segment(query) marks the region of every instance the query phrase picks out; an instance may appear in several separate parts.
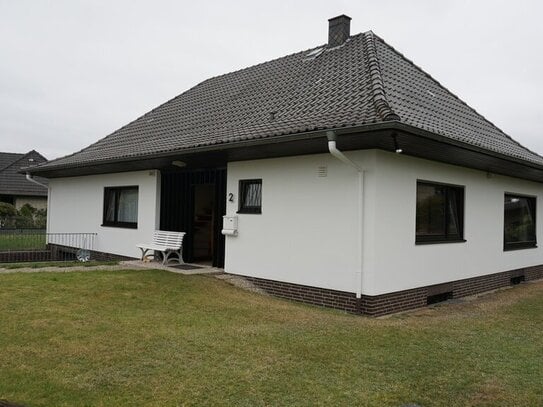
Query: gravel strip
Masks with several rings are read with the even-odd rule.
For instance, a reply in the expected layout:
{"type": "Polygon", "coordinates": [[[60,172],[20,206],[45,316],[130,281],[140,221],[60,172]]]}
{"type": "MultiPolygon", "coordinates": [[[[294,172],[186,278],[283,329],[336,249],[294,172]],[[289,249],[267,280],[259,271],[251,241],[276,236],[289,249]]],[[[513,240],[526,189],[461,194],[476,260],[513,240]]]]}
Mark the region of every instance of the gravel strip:
{"type": "Polygon", "coordinates": [[[156,262],[143,262],[139,260],[132,260],[128,261],[123,261],[116,265],[82,266],[63,267],[49,266],[51,267],[34,268],[26,267],[22,268],[8,269],[0,267],[0,274],[25,273],[48,272],[58,273],[107,270],[111,271],[122,270],[147,269],[158,269],[185,275],[200,274],[210,274],[223,273],[224,270],[212,267],[201,267],[191,270],[182,270],[166,266],[156,262]]]}
{"type": "Polygon", "coordinates": [[[254,285],[254,284],[242,277],[224,273],[214,275],[214,277],[224,281],[230,284],[243,289],[253,292],[266,295],[268,294],[265,291],[254,285]]]}

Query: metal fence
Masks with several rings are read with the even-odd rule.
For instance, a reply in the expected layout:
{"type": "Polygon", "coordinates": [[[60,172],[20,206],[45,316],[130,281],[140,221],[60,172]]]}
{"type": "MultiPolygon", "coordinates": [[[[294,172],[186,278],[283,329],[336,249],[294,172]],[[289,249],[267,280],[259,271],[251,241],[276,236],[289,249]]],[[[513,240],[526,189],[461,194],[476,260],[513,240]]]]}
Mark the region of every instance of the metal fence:
{"type": "Polygon", "coordinates": [[[97,233],[48,233],[42,229],[0,229],[0,262],[43,261],[89,261],[91,258],[97,233]]]}

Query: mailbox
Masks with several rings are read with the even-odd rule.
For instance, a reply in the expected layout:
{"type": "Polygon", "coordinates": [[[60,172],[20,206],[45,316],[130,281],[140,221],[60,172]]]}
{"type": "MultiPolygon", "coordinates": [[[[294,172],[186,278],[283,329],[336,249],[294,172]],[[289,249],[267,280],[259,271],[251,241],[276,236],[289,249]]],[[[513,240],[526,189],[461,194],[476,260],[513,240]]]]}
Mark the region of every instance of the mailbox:
{"type": "Polygon", "coordinates": [[[223,223],[222,234],[226,236],[235,236],[237,235],[238,227],[238,217],[236,216],[223,216],[223,223]]]}

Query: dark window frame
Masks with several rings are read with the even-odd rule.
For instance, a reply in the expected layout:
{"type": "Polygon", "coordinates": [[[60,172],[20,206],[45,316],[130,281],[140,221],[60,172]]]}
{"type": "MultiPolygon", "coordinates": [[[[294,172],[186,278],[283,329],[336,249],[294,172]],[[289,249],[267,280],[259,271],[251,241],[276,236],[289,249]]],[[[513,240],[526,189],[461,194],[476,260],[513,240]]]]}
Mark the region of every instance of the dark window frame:
{"type": "Polygon", "coordinates": [[[137,221],[135,222],[125,222],[117,220],[118,212],[119,199],[121,191],[130,190],[136,190],[138,194],[138,202],[139,200],[139,185],[133,185],[131,186],[108,187],[104,187],[103,202],[103,221],[101,226],[124,228],[136,229],[138,225],[137,221]],[[116,194],[115,200],[114,217],[114,221],[110,221],[106,220],[109,198],[111,194],[116,194]]]}
{"type": "Polygon", "coordinates": [[[523,250],[521,249],[537,248],[537,197],[533,196],[508,192],[504,192],[504,217],[503,244],[503,250],[506,251],[523,250]],[[530,209],[530,214],[533,220],[533,233],[534,239],[533,241],[511,242],[506,242],[506,233],[505,229],[506,223],[506,214],[505,201],[508,197],[513,198],[518,198],[527,200],[529,211],[530,209]]]}
{"type": "Polygon", "coordinates": [[[440,187],[445,188],[444,211],[444,233],[439,235],[435,234],[429,235],[419,235],[417,232],[417,227],[418,193],[416,193],[415,229],[415,244],[419,245],[447,243],[461,243],[466,242],[464,235],[464,223],[465,201],[465,186],[425,180],[417,180],[416,186],[417,190],[419,185],[425,185],[435,187],[440,187]],[[457,233],[449,233],[448,229],[449,221],[449,212],[447,208],[451,194],[451,190],[455,190],[461,194],[456,199],[457,218],[456,223],[458,231],[457,233]]]}
{"type": "Polygon", "coordinates": [[[244,179],[239,181],[239,195],[238,214],[262,214],[262,179],[244,179]],[[246,190],[249,186],[255,184],[260,185],[260,206],[247,206],[245,201],[246,195],[246,190]]]}

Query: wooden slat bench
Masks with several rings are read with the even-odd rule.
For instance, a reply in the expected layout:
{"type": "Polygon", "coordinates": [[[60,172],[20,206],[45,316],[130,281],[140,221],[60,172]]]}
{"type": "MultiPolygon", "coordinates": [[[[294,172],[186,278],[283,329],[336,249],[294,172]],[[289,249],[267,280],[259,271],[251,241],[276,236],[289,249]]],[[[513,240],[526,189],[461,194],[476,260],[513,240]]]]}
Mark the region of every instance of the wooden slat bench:
{"type": "Polygon", "coordinates": [[[185,232],[178,232],[155,230],[153,235],[153,239],[151,243],[139,244],[137,246],[142,252],[142,261],[150,257],[155,257],[154,252],[161,252],[163,256],[163,260],[162,264],[166,265],[171,259],[171,255],[177,256],[179,264],[183,264],[182,251],[183,237],[184,239],[185,232]],[[153,251],[153,254],[147,254],[148,251],[153,251]]]}

